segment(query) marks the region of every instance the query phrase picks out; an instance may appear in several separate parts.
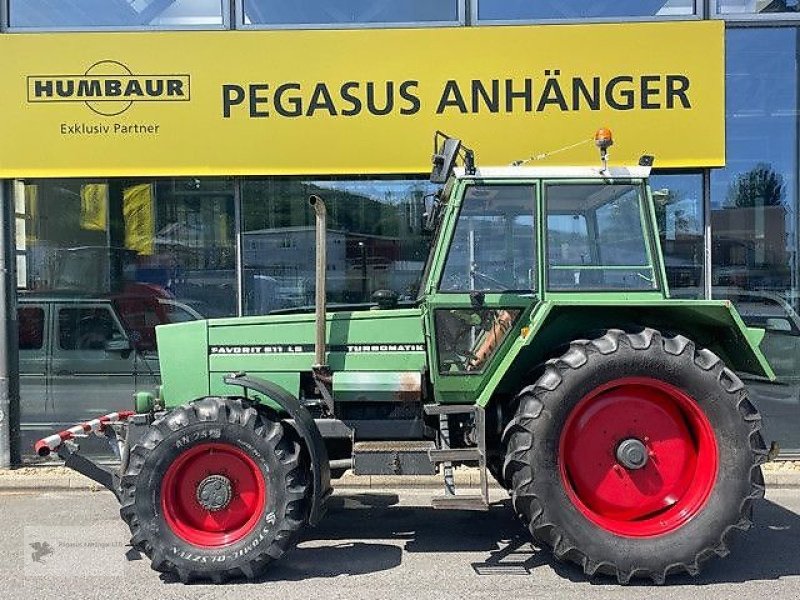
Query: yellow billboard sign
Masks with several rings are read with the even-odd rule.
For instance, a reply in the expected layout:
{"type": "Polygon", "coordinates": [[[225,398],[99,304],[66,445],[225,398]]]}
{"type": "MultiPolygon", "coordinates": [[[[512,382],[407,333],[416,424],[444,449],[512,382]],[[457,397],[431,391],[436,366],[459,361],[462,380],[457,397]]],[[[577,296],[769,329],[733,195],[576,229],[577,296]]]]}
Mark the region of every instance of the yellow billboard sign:
{"type": "Polygon", "coordinates": [[[4,141],[0,146],[0,177],[341,174],[426,173],[435,129],[460,138],[475,151],[480,165],[501,165],[536,155],[545,162],[581,165],[596,163],[598,157],[588,141],[599,126],[610,127],[616,136],[610,164],[634,164],[642,153],[655,155],[658,167],[720,166],[724,164],[724,27],[717,21],[539,26],[353,30],[14,34],[0,37],[0,77],[5,87],[0,99],[4,141]]]}

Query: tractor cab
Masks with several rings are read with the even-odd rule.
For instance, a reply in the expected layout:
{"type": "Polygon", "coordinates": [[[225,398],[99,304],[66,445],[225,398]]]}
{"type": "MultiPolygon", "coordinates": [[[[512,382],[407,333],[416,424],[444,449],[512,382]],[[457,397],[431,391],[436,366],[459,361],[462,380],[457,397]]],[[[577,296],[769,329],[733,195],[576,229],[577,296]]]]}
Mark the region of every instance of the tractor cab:
{"type": "Polygon", "coordinates": [[[643,157],[640,165],[629,167],[608,167],[607,150],[612,138],[609,130],[599,131],[596,140],[602,156],[599,167],[534,167],[518,165],[484,168],[477,166],[474,152],[437,131],[431,180],[443,186],[428,214],[427,223],[435,235],[419,297],[427,309],[425,323],[433,342],[427,350],[437,400],[477,399],[495,367],[493,359],[506,341],[517,338],[530,328],[531,317],[545,300],[562,298],[572,302],[591,299],[625,301],[665,299],[667,290],[648,180],[653,157],[643,157]],[[461,158],[464,166],[456,167],[456,159],[461,158]]]}

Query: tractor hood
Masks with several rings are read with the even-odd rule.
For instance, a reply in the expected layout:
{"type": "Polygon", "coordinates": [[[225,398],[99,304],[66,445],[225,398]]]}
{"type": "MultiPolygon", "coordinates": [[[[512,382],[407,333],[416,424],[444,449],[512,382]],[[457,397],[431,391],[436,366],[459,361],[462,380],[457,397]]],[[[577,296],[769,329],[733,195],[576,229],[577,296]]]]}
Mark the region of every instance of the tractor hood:
{"type": "MultiPolygon", "coordinates": [[[[314,314],[282,314],[239,318],[227,318],[160,326],[157,330],[163,389],[162,398],[168,406],[178,405],[204,395],[242,392],[239,388],[230,388],[223,383],[223,378],[231,373],[244,372],[276,383],[295,396],[299,394],[301,373],[310,372],[314,359],[314,314]],[[198,371],[199,364],[205,366],[202,376],[198,371]]],[[[326,315],[327,362],[332,372],[419,371],[425,367],[426,361],[421,309],[401,309],[334,312],[326,315]]]]}

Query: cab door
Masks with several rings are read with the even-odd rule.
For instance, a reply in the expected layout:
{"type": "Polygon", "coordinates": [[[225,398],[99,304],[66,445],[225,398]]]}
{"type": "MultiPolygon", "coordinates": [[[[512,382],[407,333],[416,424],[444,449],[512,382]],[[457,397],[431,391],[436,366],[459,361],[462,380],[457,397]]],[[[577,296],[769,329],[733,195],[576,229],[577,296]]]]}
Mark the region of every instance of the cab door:
{"type": "Polygon", "coordinates": [[[474,403],[512,340],[519,335],[539,300],[540,276],[537,265],[539,243],[539,184],[535,181],[497,181],[465,180],[454,189],[441,228],[430,277],[426,284],[425,319],[430,369],[437,402],[474,403]]]}

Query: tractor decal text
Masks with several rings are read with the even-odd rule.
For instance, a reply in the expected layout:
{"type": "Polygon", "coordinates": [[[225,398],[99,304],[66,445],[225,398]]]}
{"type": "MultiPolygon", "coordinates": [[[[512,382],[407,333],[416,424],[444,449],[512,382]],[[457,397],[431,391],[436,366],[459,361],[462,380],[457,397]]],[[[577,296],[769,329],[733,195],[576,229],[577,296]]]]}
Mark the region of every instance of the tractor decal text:
{"type": "MultiPolygon", "coordinates": [[[[294,344],[286,345],[209,345],[209,355],[256,355],[313,353],[314,349],[313,345],[294,344]]],[[[328,351],[339,353],[356,353],[425,352],[425,344],[391,343],[380,343],[378,344],[361,344],[333,345],[328,347],[328,351]]]]}
{"type": "Polygon", "coordinates": [[[209,354],[214,355],[245,355],[268,354],[301,353],[307,353],[315,351],[313,346],[292,344],[293,345],[213,345],[209,347],[209,354]]]}
{"type": "Polygon", "coordinates": [[[423,344],[370,344],[368,345],[348,345],[343,347],[345,352],[355,353],[378,352],[424,352],[425,348],[423,344]]]}

